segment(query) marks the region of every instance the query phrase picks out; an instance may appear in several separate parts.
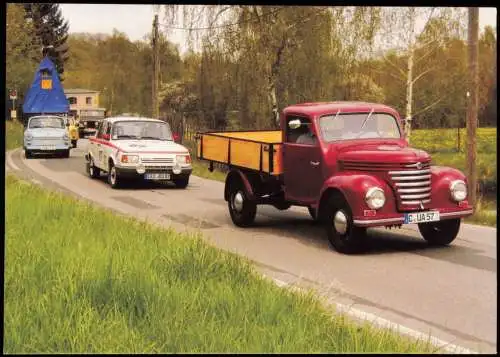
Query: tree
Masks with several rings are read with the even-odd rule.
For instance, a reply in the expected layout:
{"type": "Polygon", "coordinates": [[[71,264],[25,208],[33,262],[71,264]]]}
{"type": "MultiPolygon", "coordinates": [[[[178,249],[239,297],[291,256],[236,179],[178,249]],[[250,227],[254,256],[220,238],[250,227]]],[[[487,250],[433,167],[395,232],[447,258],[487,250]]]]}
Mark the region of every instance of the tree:
{"type": "Polygon", "coordinates": [[[63,82],[64,64],[68,58],[68,47],[67,43],[69,24],[64,19],[58,4],[38,3],[25,3],[26,17],[32,22],[35,29],[36,35],[43,47],[43,56],[47,55],[54,63],[61,79],[63,82]]]}
{"type": "MultiPolygon", "coordinates": [[[[396,8],[384,8],[384,30],[381,34],[386,40],[384,45],[390,44],[393,48],[397,49],[402,56],[406,58],[406,67],[404,70],[396,64],[391,62],[388,57],[384,56],[384,58],[405,81],[406,96],[405,101],[405,132],[407,140],[410,140],[413,116],[414,85],[425,76],[432,72],[436,68],[430,67],[426,67],[419,72],[415,72],[415,66],[421,61],[434,52],[439,45],[443,32],[436,29],[435,26],[445,22],[448,26],[448,34],[450,29],[460,33],[463,29],[463,25],[459,19],[464,10],[449,8],[439,9],[433,8],[400,7],[396,8]],[[419,34],[416,24],[418,18],[426,20],[426,24],[419,34]],[[421,36],[427,31],[428,36],[421,36]],[[419,49],[421,54],[416,54],[419,49]],[[435,21],[437,19],[443,21],[435,21]]],[[[430,109],[433,105],[437,104],[441,100],[436,100],[436,102],[428,107],[424,108],[418,108],[420,113],[430,109]]]]}
{"type": "Polygon", "coordinates": [[[28,89],[31,82],[33,80],[34,72],[39,61],[39,47],[37,43],[33,41],[34,30],[30,23],[25,22],[22,4],[7,3],[6,30],[6,89],[17,89],[18,93],[18,103],[21,103],[24,94],[28,89]]]}

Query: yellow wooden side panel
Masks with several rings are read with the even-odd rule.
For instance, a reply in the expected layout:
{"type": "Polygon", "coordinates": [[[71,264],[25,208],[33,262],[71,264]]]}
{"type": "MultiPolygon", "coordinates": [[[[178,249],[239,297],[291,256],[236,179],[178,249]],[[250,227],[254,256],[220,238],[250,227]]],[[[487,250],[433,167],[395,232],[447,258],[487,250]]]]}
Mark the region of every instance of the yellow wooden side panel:
{"type": "Polygon", "coordinates": [[[243,167],[256,170],[260,170],[260,148],[262,144],[248,141],[233,139],[231,141],[231,155],[230,160],[232,165],[243,167]]]}
{"type": "Polygon", "coordinates": [[[270,172],[269,157],[269,155],[270,145],[263,145],[264,148],[263,153],[263,171],[266,172],[273,174],[274,175],[278,175],[282,173],[281,156],[281,145],[273,145],[273,151],[274,149],[273,158],[273,170],[274,171],[270,172]]]}
{"type": "Polygon", "coordinates": [[[248,140],[257,141],[265,143],[280,143],[282,140],[282,136],[281,131],[274,131],[242,132],[220,132],[216,133],[217,135],[234,138],[248,140]]]}
{"type": "Polygon", "coordinates": [[[228,138],[207,135],[203,135],[202,145],[203,145],[202,149],[203,159],[212,161],[216,161],[220,162],[227,163],[228,159],[228,148],[229,142],[228,138]]]}

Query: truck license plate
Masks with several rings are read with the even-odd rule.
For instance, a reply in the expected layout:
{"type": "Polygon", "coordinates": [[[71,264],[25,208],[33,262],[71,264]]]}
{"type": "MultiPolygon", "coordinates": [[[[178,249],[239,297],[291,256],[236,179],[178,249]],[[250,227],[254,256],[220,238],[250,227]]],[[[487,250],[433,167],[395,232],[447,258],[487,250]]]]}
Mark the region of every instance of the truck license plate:
{"type": "Polygon", "coordinates": [[[56,147],[53,145],[43,145],[45,146],[41,146],[41,150],[48,151],[52,151],[56,150],[56,147]]]}
{"type": "Polygon", "coordinates": [[[439,211],[426,211],[428,212],[406,213],[404,215],[404,224],[422,223],[429,222],[439,221],[440,219],[439,211]]]}
{"type": "Polygon", "coordinates": [[[145,179],[150,180],[170,180],[170,174],[166,173],[146,173],[145,175],[145,179]]]}

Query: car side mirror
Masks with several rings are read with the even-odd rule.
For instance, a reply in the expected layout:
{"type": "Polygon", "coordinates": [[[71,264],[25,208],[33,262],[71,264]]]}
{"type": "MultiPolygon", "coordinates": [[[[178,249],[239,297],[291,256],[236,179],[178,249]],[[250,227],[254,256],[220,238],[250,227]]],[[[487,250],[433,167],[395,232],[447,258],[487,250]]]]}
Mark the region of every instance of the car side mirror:
{"type": "Polygon", "coordinates": [[[299,119],[295,119],[288,122],[288,127],[291,129],[298,129],[302,124],[300,120],[299,119]]]}

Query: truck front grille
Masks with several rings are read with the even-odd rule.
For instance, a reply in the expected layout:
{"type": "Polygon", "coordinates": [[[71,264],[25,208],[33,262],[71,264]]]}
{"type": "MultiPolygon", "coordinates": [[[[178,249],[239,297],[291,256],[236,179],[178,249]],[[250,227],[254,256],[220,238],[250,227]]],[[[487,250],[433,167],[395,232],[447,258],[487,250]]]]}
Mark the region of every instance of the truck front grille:
{"type": "Polygon", "coordinates": [[[431,177],[430,162],[425,162],[423,163],[408,163],[404,165],[406,169],[404,170],[394,170],[388,172],[399,201],[402,206],[419,206],[423,209],[423,205],[431,202],[431,177]]]}

